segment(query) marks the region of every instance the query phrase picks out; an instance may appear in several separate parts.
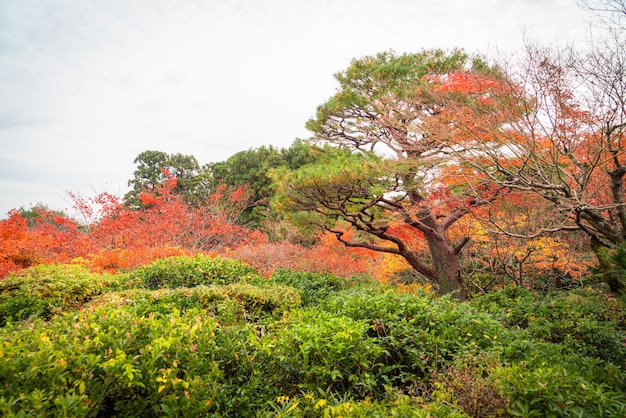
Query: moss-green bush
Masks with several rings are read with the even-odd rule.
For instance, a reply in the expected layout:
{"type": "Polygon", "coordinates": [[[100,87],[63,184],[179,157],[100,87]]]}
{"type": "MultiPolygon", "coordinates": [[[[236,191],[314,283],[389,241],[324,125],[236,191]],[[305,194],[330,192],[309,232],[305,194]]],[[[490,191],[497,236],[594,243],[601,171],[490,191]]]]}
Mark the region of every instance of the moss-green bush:
{"type": "Polygon", "coordinates": [[[623,369],[595,358],[572,353],[563,345],[524,338],[524,332],[520,332],[519,339],[503,345],[495,345],[488,350],[460,352],[444,370],[434,372],[431,380],[435,390],[433,396],[455,403],[471,416],[500,416],[506,413],[513,416],[600,417],[621,417],[626,411],[626,399],[623,388],[623,369]]]}
{"type": "Polygon", "coordinates": [[[183,312],[195,308],[205,310],[207,314],[219,317],[221,322],[230,324],[242,321],[257,321],[263,318],[281,318],[284,312],[300,306],[301,302],[299,292],[295,289],[286,286],[278,285],[259,287],[246,283],[234,283],[229,285],[220,286],[216,285],[205,286],[201,285],[191,288],[167,288],[154,290],[144,289],[134,289],[108,293],[95,298],[87,307],[111,307],[132,306],[135,312],[140,315],[146,315],[157,312],[167,314],[177,309],[183,312]]]}
{"type": "Polygon", "coordinates": [[[365,279],[340,277],[331,274],[303,272],[285,269],[281,269],[272,275],[271,282],[290,286],[300,290],[303,303],[304,306],[312,306],[317,304],[341,290],[351,288],[361,284],[369,284],[365,279]]]}
{"type": "Polygon", "coordinates": [[[179,416],[197,415],[210,410],[209,400],[213,403],[218,402],[216,386],[221,376],[219,366],[208,356],[198,356],[215,350],[214,336],[218,326],[217,320],[202,317],[199,311],[190,310],[185,316],[176,310],[166,316],[158,313],[148,316],[139,316],[127,307],[115,309],[105,308],[75,312],[52,318],[49,323],[35,322],[23,327],[9,325],[0,332],[0,412],[4,417],[22,412],[26,416],[132,416],[141,417],[173,414],[179,416]]]}
{"type": "Polygon", "coordinates": [[[425,403],[408,396],[397,396],[384,400],[374,400],[370,399],[358,400],[343,396],[338,398],[334,396],[323,399],[309,393],[293,397],[280,396],[270,403],[270,407],[257,415],[264,417],[316,417],[341,418],[359,418],[363,417],[380,418],[396,417],[400,418],[468,418],[469,416],[455,407],[438,402],[425,403]]]}
{"type": "Polygon", "coordinates": [[[150,264],[136,269],[131,273],[131,277],[140,279],[144,282],[145,286],[151,289],[185,287],[192,287],[200,285],[218,284],[222,285],[242,281],[253,280],[258,272],[252,267],[242,261],[202,255],[195,256],[181,256],[169,257],[157,260],[150,264]]]}
{"type": "Polygon", "coordinates": [[[292,312],[287,326],[279,331],[275,340],[272,361],[276,377],[284,389],[284,394],[294,394],[304,391],[312,392],[318,390],[333,393],[344,393],[363,398],[383,391],[385,367],[382,361],[387,354],[373,337],[368,336],[369,324],[362,320],[355,320],[340,314],[334,314],[313,309],[292,312]]]}
{"type": "Polygon", "coordinates": [[[504,362],[490,370],[491,376],[503,399],[507,400],[508,412],[515,416],[542,417],[546,416],[567,417],[626,417],[626,398],[623,386],[623,369],[594,358],[572,353],[561,345],[534,341],[529,346],[525,359],[517,362],[504,362]]]}
{"type": "Polygon", "coordinates": [[[553,292],[543,295],[521,288],[511,288],[504,291],[485,295],[473,301],[473,305],[483,311],[488,312],[510,329],[525,328],[530,336],[549,342],[561,344],[577,353],[610,361],[621,367],[626,367],[626,312],[623,307],[623,302],[591,289],[553,292]]]}
{"type": "Polygon", "coordinates": [[[420,394],[426,390],[432,371],[441,370],[454,358],[456,353],[464,350],[487,349],[500,340],[509,338],[501,324],[486,314],[478,312],[466,303],[462,303],[446,298],[437,298],[426,292],[419,294],[398,293],[392,290],[385,291],[379,290],[373,291],[369,290],[338,295],[321,304],[319,308],[332,312],[339,312],[355,320],[366,321],[370,326],[369,335],[376,338],[381,346],[388,352],[387,364],[395,369],[394,373],[389,375],[395,385],[401,386],[407,391],[420,394]]]}

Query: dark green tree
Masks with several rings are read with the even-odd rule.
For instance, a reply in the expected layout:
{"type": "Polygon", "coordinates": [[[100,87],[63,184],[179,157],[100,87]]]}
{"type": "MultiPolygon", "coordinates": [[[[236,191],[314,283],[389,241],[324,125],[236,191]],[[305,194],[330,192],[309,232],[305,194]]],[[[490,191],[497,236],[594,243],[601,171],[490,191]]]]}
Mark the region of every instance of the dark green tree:
{"type": "Polygon", "coordinates": [[[168,154],[164,152],[148,150],[143,152],[136,157],[134,163],[138,166],[128,184],[132,188],[124,197],[124,203],[130,207],[139,208],[143,206],[138,196],[143,192],[154,193],[168,178],[175,178],[177,183],[173,191],[181,195],[188,204],[198,204],[208,197],[210,188],[207,174],[199,164],[195,157],[181,154],[168,154]]]}
{"type": "Polygon", "coordinates": [[[300,140],[296,140],[289,148],[278,148],[271,146],[263,146],[239,152],[224,161],[209,164],[207,169],[210,173],[211,181],[211,186],[213,190],[223,184],[229,186],[247,186],[251,189],[253,205],[244,212],[244,221],[258,228],[267,215],[269,203],[274,195],[277,187],[270,175],[271,170],[283,167],[293,170],[314,161],[316,157],[312,147],[300,140]]]}
{"type": "Polygon", "coordinates": [[[68,217],[64,212],[50,209],[46,204],[40,202],[29,208],[21,207],[18,211],[26,220],[29,228],[33,228],[37,226],[37,224],[41,222],[46,221],[53,223],[53,219],[57,217],[68,218],[68,217]]]}

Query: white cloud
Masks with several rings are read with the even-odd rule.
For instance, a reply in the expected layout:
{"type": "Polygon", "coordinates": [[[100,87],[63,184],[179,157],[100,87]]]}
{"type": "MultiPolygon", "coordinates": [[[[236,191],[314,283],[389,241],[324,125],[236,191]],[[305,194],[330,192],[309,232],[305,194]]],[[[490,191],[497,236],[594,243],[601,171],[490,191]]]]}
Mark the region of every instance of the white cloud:
{"type": "Polygon", "coordinates": [[[510,49],[521,43],[523,28],[542,42],[582,40],[586,32],[585,15],[572,0],[488,0],[477,2],[458,0],[423,1],[395,0],[264,0],[139,0],[135,1],[73,0],[24,0],[0,3],[0,162],[0,218],[10,209],[42,201],[54,208],[66,208],[64,189],[123,193],[134,168],[132,161],[140,152],[150,149],[194,155],[202,163],[223,160],[238,151],[262,145],[289,146],[296,137],[306,137],[305,121],[314,115],[315,108],[335,92],[334,73],[345,69],[353,58],[391,49],[401,52],[414,52],[426,48],[464,48],[470,52],[484,52],[495,47],[510,49]]]}

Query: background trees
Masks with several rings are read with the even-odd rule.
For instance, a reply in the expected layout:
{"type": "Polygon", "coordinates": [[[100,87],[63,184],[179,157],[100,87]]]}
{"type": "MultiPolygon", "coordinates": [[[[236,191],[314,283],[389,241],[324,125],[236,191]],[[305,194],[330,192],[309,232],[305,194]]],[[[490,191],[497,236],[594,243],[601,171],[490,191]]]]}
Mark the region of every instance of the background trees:
{"type": "Polygon", "coordinates": [[[623,69],[599,78],[589,73],[583,74],[584,67],[574,67],[570,57],[564,57],[551,51],[530,46],[524,64],[518,73],[509,72],[512,78],[511,83],[526,86],[517,103],[524,103],[525,109],[520,118],[504,125],[484,119],[476,119],[477,123],[460,127],[466,136],[490,135],[492,140],[483,147],[473,151],[474,166],[496,183],[525,192],[537,194],[554,204],[561,214],[549,230],[578,228],[590,236],[594,243],[613,247],[626,239],[626,211],[624,195],[624,176],[626,172],[625,147],[626,113],[623,99],[615,96],[618,92],[626,92],[623,69]]]}
{"type": "MultiPolygon", "coordinates": [[[[468,123],[460,123],[451,130],[449,122],[442,124],[438,131],[442,134],[476,138],[476,147],[457,150],[456,156],[493,184],[514,190],[517,195],[540,196],[552,205],[552,217],[546,218],[544,224],[524,235],[533,238],[558,231],[579,230],[589,236],[592,247],[599,251],[603,248],[615,248],[626,240],[626,182],[626,53],[624,33],[611,26],[594,38],[590,51],[581,53],[570,49],[542,48],[529,42],[517,61],[502,64],[510,90],[501,95],[494,91],[492,98],[501,104],[501,113],[510,115],[505,121],[486,117],[480,103],[459,103],[455,93],[444,99],[445,106],[458,114],[464,113],[468,123]]],[[[491,212],[485,214],[494,231],[520,236],[502,225],[491,212]]],[[[624,18],[622,2],[608,2],[615,17],[624,18]]]]}

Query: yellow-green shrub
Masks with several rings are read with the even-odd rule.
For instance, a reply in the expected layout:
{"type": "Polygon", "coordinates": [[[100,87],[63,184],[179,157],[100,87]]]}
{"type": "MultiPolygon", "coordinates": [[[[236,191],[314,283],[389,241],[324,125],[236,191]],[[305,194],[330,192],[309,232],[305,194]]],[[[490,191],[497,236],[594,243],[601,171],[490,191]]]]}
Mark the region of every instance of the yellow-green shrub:
{"type": "Polygon", "coordinates": [[[105,292],[123,287],[129,279],[124,275],[115,275],[107,273],[92,273],[83,266],[72,264],[52,264],[35,266],[13,274],[0,281],[0,325],[4,325],[8,319],[17,320],[39,316],[47,319],[56,312],[78,308],[95,297],[105,292]]]}

